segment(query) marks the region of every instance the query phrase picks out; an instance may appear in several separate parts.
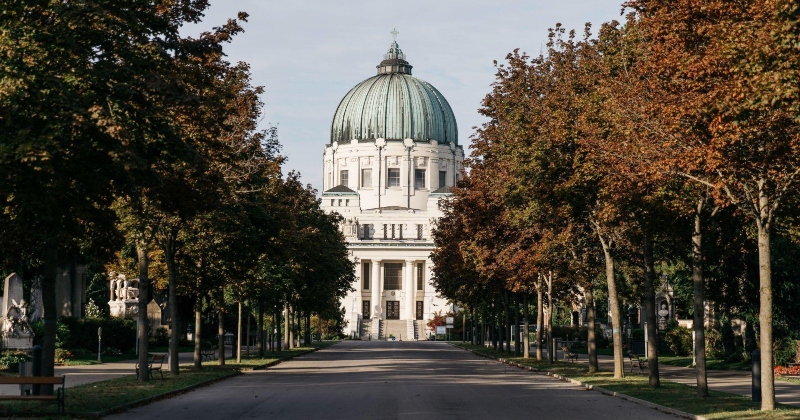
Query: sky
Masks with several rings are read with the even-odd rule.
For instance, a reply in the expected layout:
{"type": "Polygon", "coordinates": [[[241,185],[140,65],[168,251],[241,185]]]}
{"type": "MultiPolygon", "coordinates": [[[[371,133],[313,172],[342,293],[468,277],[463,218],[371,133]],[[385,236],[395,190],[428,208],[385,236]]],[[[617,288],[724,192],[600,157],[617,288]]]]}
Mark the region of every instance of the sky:
{"type": "Polygon", "coordinates": [[[391,31],[396,28],[399,33],[397,41],[413,68],[413,75],[435,86],[445,97],[453,109],[458,126],[458,141],[466,149],[476,126],[480,126],[486,119],[477,113],[482,100],[490,90],[496,73],[493,61],[502,62],[515,48],[537,56],[547,43],[547,30],[558,23],[581,34],[585,23],[590,21],[596,31],[604,21],[621,20],[621,0],[412,0],[396,1],[374,0],[212,0],[202,23],[183,28],[183,34],[193,36],[222,24],[242,11],[249,13],[248,22],[243,24],[245,31],[224,47],[230,62],[248,62],[251,67],[253,85],[264,87],[261,129],[277,124],[284,155],[289,157],[283,171],[300,171],[302,181],[319,189],[322,184],[322,154],[330,136],[330,124],[339,102],[353,86],[376,74],[376,68],[392,41],[391,31]]]}

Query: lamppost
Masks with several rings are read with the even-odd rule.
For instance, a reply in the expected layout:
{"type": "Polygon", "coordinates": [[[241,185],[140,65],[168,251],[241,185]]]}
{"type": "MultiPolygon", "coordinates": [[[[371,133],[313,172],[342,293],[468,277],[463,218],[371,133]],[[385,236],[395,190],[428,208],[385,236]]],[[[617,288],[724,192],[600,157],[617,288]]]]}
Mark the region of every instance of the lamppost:
{"type": "Polygon", "coordinates": [[[332,164],[331,166],[332,170],[331,185],[327,188],[333,188],[337,183],[336,179],[337,177],[337,167],[335,159],[335,154],[338,147],[339,146],[337,141],[335,141],[331,144],[332,156],[332,164]]]}
{"type": "Polygon", "coordinates": [[[414,141],[410,138],[406,138],[403,142],[404,145],[408,154],[408,163],[407,172],[408,170],[407,183],[408,190],[407,197],[407,208],[410,209],[411,183],[411,174],[413,166],[411,160],[411,151],[414,147],[414,141]]]}
{"type": "Polygon", "coordinates": [[[454,180],[453,183],[453,187],[457,186],[456,185],[456,174],[457,168],[455,155],[456,147],[455,143],[450,141],[449,146],[451,150],[453,158],[453,176],[454,180]]]}
{"type": "Polygon", "coordinates": [[[379,138],[375,140],[375,145],[378,149],[379,155],[378,161],[379,165],[377,177],[378,177],[378,211],[381,212],[381,190],[382,168],[382,150],[386,144],[386,140],[383,138],[379,138]]]}

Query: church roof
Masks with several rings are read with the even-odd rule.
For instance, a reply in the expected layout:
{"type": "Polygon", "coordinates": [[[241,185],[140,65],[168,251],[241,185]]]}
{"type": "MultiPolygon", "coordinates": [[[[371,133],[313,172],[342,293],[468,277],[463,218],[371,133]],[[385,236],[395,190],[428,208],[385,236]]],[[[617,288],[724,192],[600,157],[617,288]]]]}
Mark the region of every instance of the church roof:
{"type": "Polygon", "coordinates": [[[411,75],[411,67],[395,40],[378,66],[378,74],[359,83],[348,92],[339,104],[333,119],[331,129],[331,142],[348,142],[353,139],[365,140],[383,138],[389,141],[401,141],[407,138],[426,142],[433,139],[442,144],[452,143],[457,144],[457,126],[454,114],[448,102],[440,92],[430,84],[411,75]]]}

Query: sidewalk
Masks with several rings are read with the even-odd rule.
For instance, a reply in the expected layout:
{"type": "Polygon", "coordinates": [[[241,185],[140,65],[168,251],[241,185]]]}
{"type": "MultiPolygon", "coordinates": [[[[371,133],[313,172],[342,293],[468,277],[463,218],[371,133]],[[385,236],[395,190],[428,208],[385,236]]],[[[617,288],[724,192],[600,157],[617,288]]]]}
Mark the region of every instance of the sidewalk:
{"type": "MultiPolygon", "coordinates": [[[[709,389],[723,392],[751,397],[751,389],[752,379],[750,371],[737,371],[707,370],[707,380],[709,389]]],[[[668,380],[696,387],[696,377],[694,368],[690,368],[659,364],[659,375],[661,379],[668,380]]],[[[775,379],[775,394],[777,402],[789,405],[800,406],[800,385],[775,379]]],[[[603,370],[613,371],[614,365],[612,356],[598,356],[599,367],[603,370]]],[[[627,357],[624,357],[625,375],[638,375],[638,368],[634,369],[634,373],[630,373],[630,363],[627,357]]],[[[580,354],[578,363],[588,364],[588,354],[580,354]]]]}
{"type": "MultiPolygon", "coordinates": [[[[132,359],[127,361],[114,362],[91,365],[67,366],[55,366],[55,376],[66,376],[65,384],[67,388],[74,387],[80,385],[102,381],[119,377],[135,374],[135,366],[137,360],[132,359]]],[[[0,385],[0,395],[19,395],[19,385],[0,385]]],[[[179,364],[192,364],[194,360],[194,354],[191,352],[183,352],[179,354],[179,364]]],[[[232,354],[230,347],[226,347],[226,358],[232,354]]],[[[164,361],[164,369],[167,370],[168,360],[164,361]]]]}
{"type": "MultiPolygon", "coordinates": [[[[751,397],[752,378],[750,371],[743,371],[707,370],[707,381],[710,390],[751,397]]],[[[667,380],[695,387],[696,383],[695,369],[690,368],[659,364],[659,375],[661,379],[667,380]]],[[[778,403],[800,407],[800,385],[775,379],[775,396],[778,403]]],[[[601,370],[613,371],[614,366],[613,357],[598,355],[598,364],[601,370]]],[[[626,375],[639,375],[637,367],[631,374],[630,363],[626,355],[624,359],[624,370],[626,375]]],[[[579,352],[578,363],[588,364],[588,354],[579,352]]],[[[559,349],[556,353],[557,360],[563,360],[563,353],[559,349]]],[[[535,347],[531,347],[530,353],[531,357],[535,357],[535,347]]],[[[547,350],[543,349],[543,357],[547,358],[547,350]]],[[[513,356],[513,343],[512,345],[512,358],[513,356]]]]}

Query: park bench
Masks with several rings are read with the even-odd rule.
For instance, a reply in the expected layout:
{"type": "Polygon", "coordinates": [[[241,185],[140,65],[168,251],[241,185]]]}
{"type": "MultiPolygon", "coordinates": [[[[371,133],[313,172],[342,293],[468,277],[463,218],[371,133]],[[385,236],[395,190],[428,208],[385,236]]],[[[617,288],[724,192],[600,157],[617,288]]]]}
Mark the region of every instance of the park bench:
{"type": "Polygon", "coordinates": [[[58,412],[63,415],[65,411],[64,404],[65,380],[65,376],[53,377],[35,376],[0,376],[0,384],[5,385],[11,384],[26,385],[61,385],[61,387],[56,389],[54,395],[0,395],[0,400],[26,400],[53,401],[58,404],[58,412]]]}
{"type": "MultiPolygon", "coordinates": [[[[163,380],[162,366],[167,354],[150,354],[148,360],[148,365],[149,377],[152,379],[154,375],[154,372],[158,372],[163,380]]],[[[137,379],[139,376],[139,363],[137,362],[135,367],[137,379]]]]}
{"type": "Polygon", "coordinates": [[[570,360],[576,362],[577,362],[578,355],[569,350],[570,349],[566,346],[562,346],[563,358],[564,361],[570,360]]]}
{"type": "Polygon", "coordinates": [[[648,362],[646,358],[642,355],[633,354],[628,352],[628,356],[630,361],[630,372],[633,373],[634,366],[638,368],[640,374],[641,374],[648,369],[648,362]]]}
{"type": "Polygon", "coordinates": [[[217,358],[216,353],[217,355],[217,347],[218,346],[214,345],[204,349],[201,349],[200,353],[201,357],[201,361],[208,361],[213,360],[217,358]]]}

